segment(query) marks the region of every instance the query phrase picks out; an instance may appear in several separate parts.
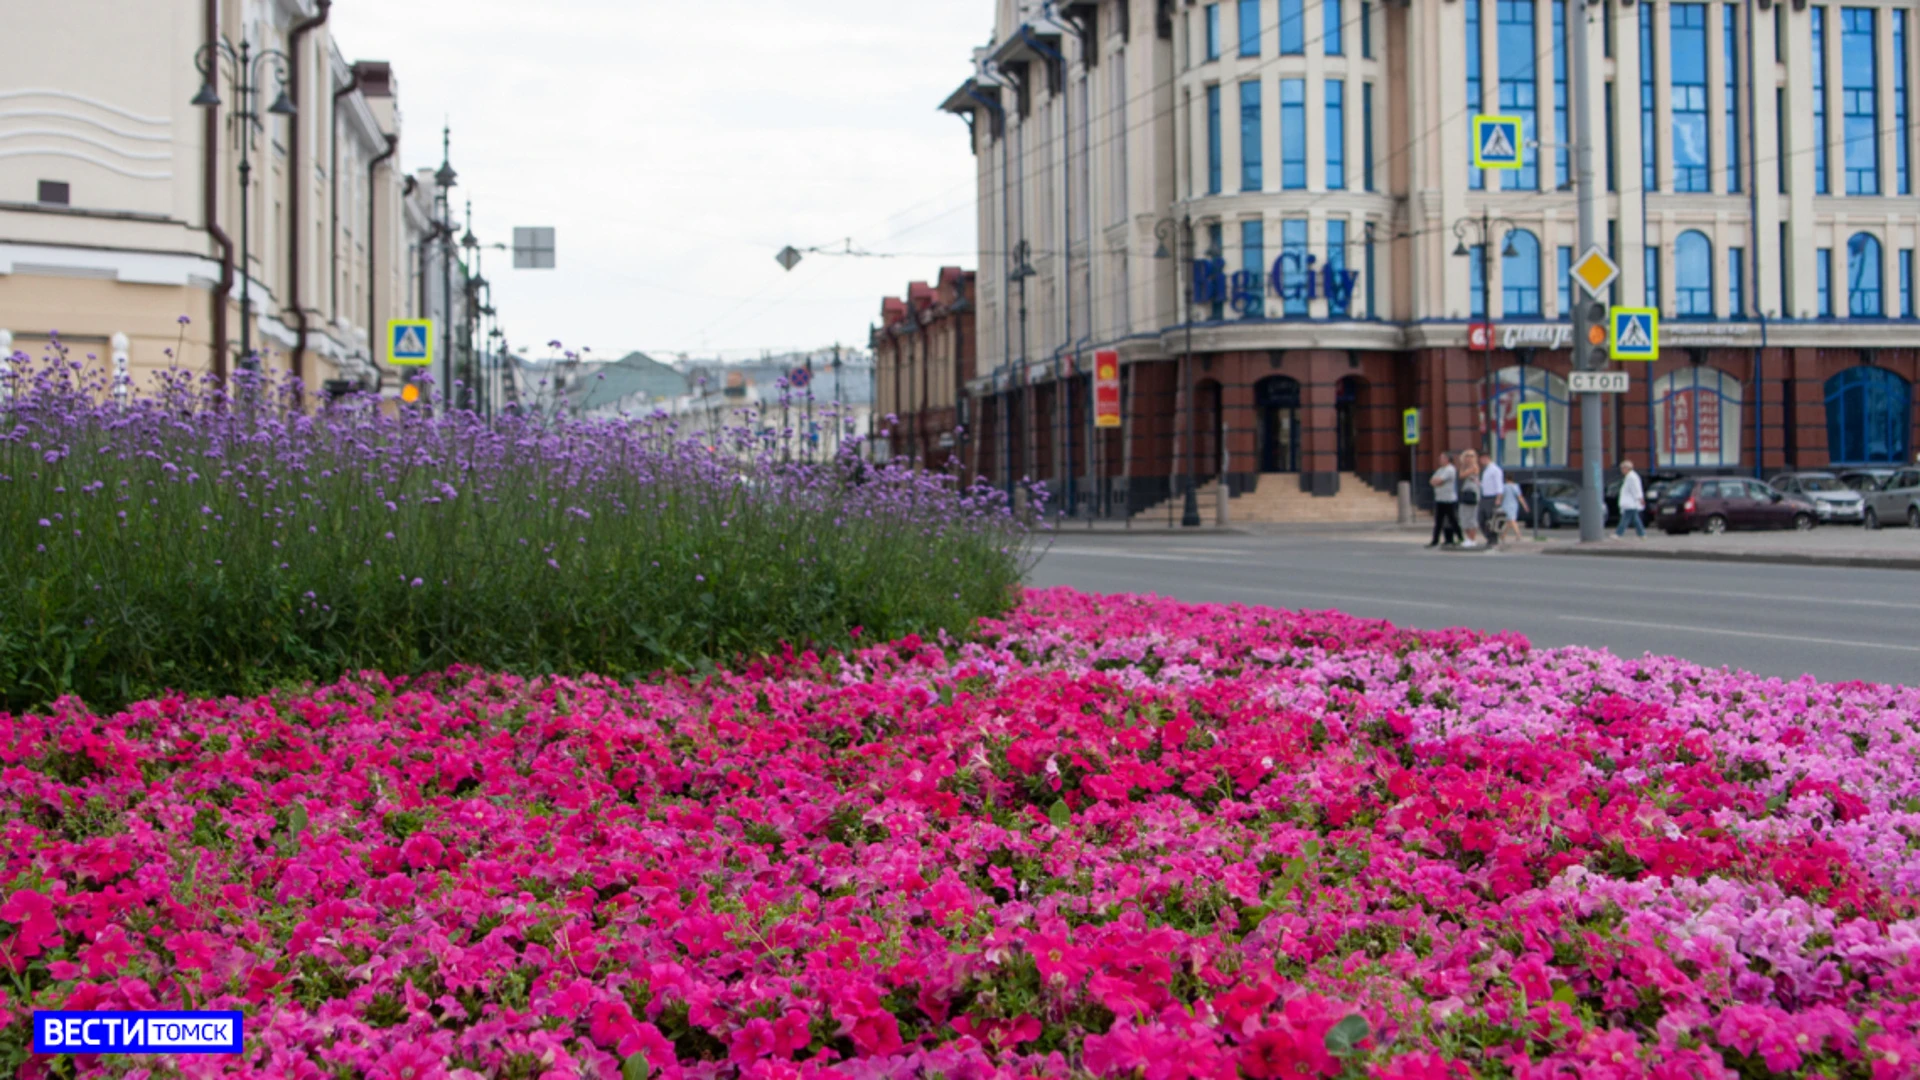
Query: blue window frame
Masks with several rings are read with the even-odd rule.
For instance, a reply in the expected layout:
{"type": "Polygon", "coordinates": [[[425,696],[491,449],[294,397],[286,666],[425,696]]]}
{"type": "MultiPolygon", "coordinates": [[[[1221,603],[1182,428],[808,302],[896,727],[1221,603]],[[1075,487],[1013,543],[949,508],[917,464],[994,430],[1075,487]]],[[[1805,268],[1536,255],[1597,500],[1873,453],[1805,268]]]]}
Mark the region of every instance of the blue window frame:
{"type": "Polygon", "coordinates": [[[1713,263],[1711,243],[1704,234],[1696,230],[1688,230],[1678,235],[1675,244],[1676,282],[1674,311],[1678,319],[1704,319],[1713,317],[1713,263]]]}
{"type": "MultiPolygon", "coordinates": [[[[1497,0],[1496,16],[1499,57],[1499,112],[1503,115],[1518,115],[1521,120],[1521,135],[1523,142],[1531,143],[1538,139],[1537,106],[1537,71],[1535,41],[1535,9],[1532,0],[1497,0]]],[[[1522,169],[1509,172],[1510,184],[1503,181],[1502,188],[1533,190],[1539,187],[1537,155],[1527,154],[1522,169]]]]}
{"type": "Polygon", "coordinates": [[[1221,54],[1220,4],[1209,4],[1204,7],[1205,60],[1210,61],[1219,59],[1221,54]]]}
{"type": "Polygon", "coordinates": [[[1879,195],[1879,136],[1877,118],[1878,69],[1875,45],[1876,10],[1871,8],[1842,8],[1841,13],[1841,76],[1845,177],[1845,193],[1849,195],[1879,195]]]}
{"type": "Polygon", "coordinates": [[[1489,417],[1493,420],[1493,455],[1506,468],[1563,468],[1568,464],[1570,401],[1565,379],[1537,365],[1530,364],[1499,369],[1493,372],[1492,391],[1487,401],[1489,417]],[[1548,446],[1541,449],[1520,449],[1515,438],[1519,404],[1543,404],[1548,406],[1548,446]]]}
{"type": "Polygon", "coordinates": [[[1256,57],[1260,55],[1260,0],[1239,0],[1237,26],[1239,38],[1238,53],[1241,57],[1256,57]]]}
{"type": "Polygon", "coordinates": [[[1606,175],[1607,191],[1613,192],[1618,190],[1618,162],[1615,108],[1615,84],[1609,80],[1605,85],[1603,97],[1605,138],[1606,142],[1606,175]]]}
{"type": "Polygon", "coordinates": [[[1742,318],[1745,314],[1744,294],[1745,276],[1745,266],[1744,251],[1743,247],[1733,246],[1728,248],[1728,273],[1729,317],[1733,319],[1742,318]]]}
{"type": "Polygon", "coordinates": [[[1221,194],[1223,181],[1222,148],[1221,88],[1217,85],[1206,87],[1208,194],[1221,194]]]}
{"type": "Polygon", "coordinates": [[[1726,2],[1723,6],[1723,33],[1726,147],[1726,190],[1730,193],[1741,192],[1740,148],[1739,60],[1737,31],[1739,4],[1726,2]]]}
{"type": "Polygon", "coordinates": [[[1571,272],[1573,249],[1568,246],[1559,246],[1556,250],[1556,265],[1555,272],[1557,291],[1557,311],[1560,317],[1565,318],[1570,317],[1572,306],[1572,289],[1571,272]]]}
{"type": "Polygon", "coordinates": [[[1324,54],[1331,56],[1342,55],[1344,51],[1343,43],[1342,6],[1341,0],[1322,0],[1323,24],[1323,36],[1322,40],[1324,54]]]}
{"type": "Polygon", "coordinates": [[[1242,167],[1241,187],[1243,191],[1260,191],[1263,186],[1263,157],[1261,111],[1261,82],[1254,80],[1239,83],[1240,112],[1241,161],[1242,167]]]}
{"type": "Polygon", "coordinates": [[[1375,279],[1375,243],[1372,225],[1368,224],[1365,233],[1365,243],[1364,284],[1366,299],[1366,317],[1372,319],[1377,317],[1376,298],[1374,283],[1375,279]]]}
{"type": "Polygon", "coordinates": [[[1264,302],[1266,271],[1264,240],[1264,222],[1259,220],[1241,222],[1242,269],[1251,275],[1255,284],[1244,303],[1243,314],[1248,318],[1259,318],[1264,316],[1264,302]]]}
{"type": "MultiPolygon", "coordinates": [[[[1777,192],[1784,194],[1789,191],[1789,164],[1791,155],[1786,153],[1775,153],[1777,192]]],[[[1776,88],[1775,97],[1776,114],[1775,121],[1775,132],[1780,133],[1787,132],[1787,103],[1786,88],[1776,88]]]]}
{"type": "MultiPolygon", "coordinates": [[[[1326,265],[1338,271],[1345,270],[1347,266],[1347,252],[1348,222],[1342,219],[1330,219],[1327,223],[1326,265]]],[[[1348,317],[1351,313],[1352,298],[1350,294],[1344,303],[1337,301],[1330,293],[1327,298],[1329,317],[1348,317]]]]}
{"type": "Polygon", "coordinates": [[[1832,256],[1832,248],[1817,248],[1815,258],[1817,311],[1818,317],[1831,318],[1834,314],[1831,284],[1832,256]]]}
{"type": "Polygon", "coordinates": [[[1362,157],[1364,189],[1369,192],[1375,191],[1374,157],[1373,94],[1371,83],[1362,83],[1362,157]]]}
{"type": "Polygon", "coordinates": [[[1306,189],[1307,175],[1305,79],[1280,79],[1280,91],[1282,171],[1281,186],[1287,190],[1306,189]]]}
{"type": "Polygon", "coordinates": [[[1882,274],[1882,249],[1879,240],[1871,234],[1862,232],[1850,237],[1847,244],[1848,262],[1848,312],[1851,317],[1883,317],[1885,313],[1883,301],[1882,274]]]}
{"type": "MultiPolygon", "coordinates": [[[[1483,55],[1481,21],[1483,0],[1465,0],[1466,35],[1466,93],[1469,118],[1467,125],[1469,141],[1471,138],[1471,114],[1483,112],[1484,98],[1482,80],[1483,55]]],[[[1469,153],[1470,173],[1470,189],[1484,189],[1486,171],[1471,167],[1471,142],[1469,153]]]]}
{"type": "MultiPolygon", "coordinates": [[[[1308,221],[1304,219],[1287,219],[1282,221],[1282,240],[1283,254],[1290,254],[1295,257],[1290,264],[1304,273],[1308,251],[1308,221]]],[[[1303,295],[1283,298],[1283,312],[1286,317],[1307,317],[1310,313],[1310,303],[1303,295]]]]}
{"type": "Polygon", "coordinates": [[[1485,318],[1487,314],[1487,287],[1485,271],[1485,246],[1476,243],[1469,248],[1470,278],[1470,314],[1476,318],[1485,318]]]}
{"type": "Polygon", "coordinates": [[[1280,53],[1284,55],[1301,54],[1305,52],[1305,25],[1304,0],[1279,0],[1279,33],[1280,53]]]}
{"type": "Polygon", "coordinates": [[[1674,180],[1674,191],[1686,193],[1710,191],[1709,167],[1707,5],[1703,3],[1676,3],[1670,7],[1670,71],[1674,180]]]}
{"type": "Polygon", "coordinates": [[[1643,249],[1643,269],[1644,273],[1643,306],[1657,309],[1661,309],[1661,266],[1659,249],[1655,246],[1649,245],[1643,249]]]}
{"type": "MultiPolygon", "coordinates": [[[[1208,224],[1208,236],[1209,246],[1205,256],[1211,260],[1222,259],[1224,254],[1224,239],[1223,226],[1218,221],[1208,224]]],[[[1216,301],[1211,304],[1210,316],[1213,321],[1219,321],[1224,317],[1225,301],[1216,301]]]]}
{"type": "Polygon", "coordinates": [[[1641,153],[1643,164],[1642,189],[1648,192],[1658,191],[1658,157],[1656,128],[1654,66],[1655,68],[1653,9],[1652,4],[1639,4],[1638,9],[1640,64],[1640,119],[1641,153]]]}
{"type": "Polygon", "coordinates": [[[1894,68],[1893,72],[1894,128],[1899,134],[1895,141],[1895,170],[1896,192],[1900,195],[1912,194],[1909,160],[1910,150],[1908,69],[1907,42],[1907,10],[1895,9],[1891,11],[1892,25],[1894,68]]]}
{"type": "Polygon", "coordinates": [[[1327,174],[1326,181],[1328,190],[1341,190],[1346,188],[1345,159],[1345,147],[1346,133],[1344,99],[1344,81],[1339,79],[1327,79],[1325,86],[1326,97],[1325,110],[1325,150],[1327,174]]]}
{"type": "Polygon", "coordinates": [[[1916,316],[1915,301],[1913,290],[1914,250],[1910,249],[1901,249],[1898,257],[1900,317],[1911,319],[1916,316]]]}
{"type": "Polygon", "coordinates": [[[1650,393],[1656,425],[1656,462],[1662,468],[1732,468],[1739,464],[1742,429],[1740,421],[1744,389],[1738,378],[1714,368],[1695,364],[1652,379],[1650,393]]]}
{"type": "Polygon", "coordinates": [[[1551,9],[1553,39],[1554,115],[1556,138],[1555,161],[1555,187],[1563,191],[1570,187],[1570,133],[1568,103],[1567,9],[1566,0],[1554,0],[1551,9]]]}
{"type": "Polygon", "coordinates": [[[1503,317],[1538,317],[1541,313],[1541,246],[1535,234],[1525,229],[1516,229],[1509,233],[1502,259],[1503,317]]]}
{"type": "Polygon", "coordinates": [[[1371,0],[1361,0],[1359,7],[1360,13],[1359,23],[1361,40],[1361,50],[1362,58],[1367,59],[1373,58],[1371,25],[1371,0]]]}
{"type": "Polygon", "coordinates": [[[1833,464],[1859,465],[1876,464],[1909,464],[1912,426],[1912,386],[1892,371],[1881,368],[1860,366],[1842,371],[1824,384],[1830,459],[1833,464]]]}
{"type": "Polygon", "coordinates": [[[1813,147],[1815,191],[1818,195],[1829,193],[1828,172],[1828,145],[1826,92],[1826,10],[1822,5],[1811,8],[1813,127],[1813,147]]]}

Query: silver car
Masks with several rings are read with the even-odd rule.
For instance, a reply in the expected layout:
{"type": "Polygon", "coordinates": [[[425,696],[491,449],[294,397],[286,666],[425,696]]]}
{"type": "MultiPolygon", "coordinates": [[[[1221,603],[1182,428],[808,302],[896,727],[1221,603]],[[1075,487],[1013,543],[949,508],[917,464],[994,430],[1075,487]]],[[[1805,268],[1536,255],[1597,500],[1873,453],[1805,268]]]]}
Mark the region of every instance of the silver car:
{"type": "Polygon", "coordinates": [[[1867,501],[1865,524],[1868,529],[1877,529],[1883,525],[1904,523],[1915,528],[1920,528],[1920,467],[1910,467],[1899,470],[1877,490],[1864,494],[1867,501]]]}
{"type": "Polygon", "coordinates": [[[1773,477],[1771,484],[1776,489],[1792,495],[1800,495],[1814,503],[1820,524],[1837,523],[1861,524],[1865,518],[1866,503],[1862,493],[1849,487],[1831,472],[1793,472],[1773,477]]]}

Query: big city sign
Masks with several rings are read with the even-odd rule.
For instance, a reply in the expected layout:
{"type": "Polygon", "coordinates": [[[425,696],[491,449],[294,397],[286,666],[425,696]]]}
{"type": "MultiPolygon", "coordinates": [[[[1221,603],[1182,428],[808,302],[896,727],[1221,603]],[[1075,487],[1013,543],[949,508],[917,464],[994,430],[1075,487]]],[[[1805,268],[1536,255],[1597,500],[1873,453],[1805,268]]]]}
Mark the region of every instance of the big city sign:
{"type": "Polygon", "coordinates": [[[1359,272],[1329,263],[1320,264],[1317,255],[1289,250],[1276,258],[1266,276],[1248,269],[1227,274],[1225,259],[1196,260],[1192,267],[1192,298],[1196,305],[1227,303],[1236,313],[1245,314],[1269,293],[1283,300],[1313,300],[1325,297],[1332,311],[1345,312],[1350,308],[1359,272]]]}

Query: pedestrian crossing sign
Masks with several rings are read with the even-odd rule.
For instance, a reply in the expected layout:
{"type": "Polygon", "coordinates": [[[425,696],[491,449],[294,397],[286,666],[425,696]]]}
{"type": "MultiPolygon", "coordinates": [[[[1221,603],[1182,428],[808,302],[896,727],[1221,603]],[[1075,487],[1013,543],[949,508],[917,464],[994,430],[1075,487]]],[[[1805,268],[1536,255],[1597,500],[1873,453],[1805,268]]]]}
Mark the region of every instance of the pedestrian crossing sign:
{"type": "Polygon", "coordinates": [[[1514,116],[1477,115],[1472,118],[1473,164],[1478,169],[1518,170],[1524,166],[1524,141],[1522,135],[1522,118],[1514,116]]]}
{"type": "Polygon", "coordinates": [[[1417,407],[1404,410],[1403,415],[1403,443],[1410,447],[1420,444],[1420,411],[1417,407]]]}
{"type": "Polygon", "coordinates": [[[433,320],[392,320],[388,323],[389,363],[398,366],[430,366],[432,362],[433,320]]]}
{"type": "Polygon", "coordinates": [[[1547,407],[1545,401],[1518,404],[1516,420],[1518,438],[1517,445],[1522,449],[1543,449],[1548,443],[1547,407]]]}
{"type": "Polygon", "coordinates": [[[1657,309],[1614,307],[1609,310],[1609,338],[1611,359],[1622,361],[1656,361],[1659,354],[1659,314],[1657,309]]]}

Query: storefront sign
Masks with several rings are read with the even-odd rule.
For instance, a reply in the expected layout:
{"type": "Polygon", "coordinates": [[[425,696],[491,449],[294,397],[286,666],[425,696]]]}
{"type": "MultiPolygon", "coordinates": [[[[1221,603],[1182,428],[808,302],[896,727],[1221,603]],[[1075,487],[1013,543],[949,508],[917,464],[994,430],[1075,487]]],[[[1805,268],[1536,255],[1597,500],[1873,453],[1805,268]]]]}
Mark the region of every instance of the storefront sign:
{"type": "Polygon", "coordinates": [[[1502,348],[1509,350],[1520,348],[1534,348],[1550,350],[1562,350],[1572,347],[1573,331],[1570,324],[1550,324],[1508,324],[1503,327],[1500,335],[1502,348]]]}
{"type": "Polygon", "coordinates": [[[1704,457],[1720,458],[1722,442],[1721,397],[1716,390],[1704,388],[1691,388],[1674,391],[1667,399],[1666,406],[1672,454],[1690,456],[1697,453],[1704,457]]]}
{"type": "Polygon", "coordinates": [[[1492,351],[1494,346],[1496,329],[1495,324],[1491,322],[1475,322],[1468,325],[1468,348],[1472,351],[1492,351]]]}
{"type": "Polygon", "coordinates": [[[1227,273],[1224,259],[1196,260],[1192,266],[1192,300],[1197,306],[1228,302],[1236,313],[1244,314],[1255,309],[1268,294],[1283,300],[1307,300],[1326,299],[1332,312],[1343,314],[1350,309],[1359,273],[1331,263],[1320,263],[1318,257],[1310,253],[1287,251],[1276,258],[1266,276],[1247,270],[1227,273]]]}
{"type": "Polygon", "coordinates": [[[1095,352],[1095,428],[1117,428],[1122,426],[1121,409],[1120,365],[1117,351],[1103,350],[1095,352]]]}

